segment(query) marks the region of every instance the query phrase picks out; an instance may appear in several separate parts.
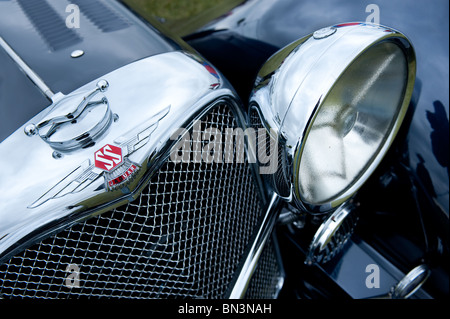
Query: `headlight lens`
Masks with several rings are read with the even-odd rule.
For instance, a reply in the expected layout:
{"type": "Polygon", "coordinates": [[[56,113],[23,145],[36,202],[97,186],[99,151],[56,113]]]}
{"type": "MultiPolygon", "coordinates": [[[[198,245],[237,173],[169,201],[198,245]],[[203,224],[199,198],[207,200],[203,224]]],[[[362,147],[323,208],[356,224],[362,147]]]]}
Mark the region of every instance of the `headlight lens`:
{"type": "Polygon", "coordinates": [[[350,65],[336,82],[321,104],[307,131],[302,148],[298,171],[298,185],[302,201],[314,205],[318,205],[329,202],[342,195],[369,169],[378,157],[383,155],[380,152],[384,146],[402,108],[403,100],[408,78],[408,66],[403,50],[395,43],[386,41],[378,43],[367,50],[350,65]]]}

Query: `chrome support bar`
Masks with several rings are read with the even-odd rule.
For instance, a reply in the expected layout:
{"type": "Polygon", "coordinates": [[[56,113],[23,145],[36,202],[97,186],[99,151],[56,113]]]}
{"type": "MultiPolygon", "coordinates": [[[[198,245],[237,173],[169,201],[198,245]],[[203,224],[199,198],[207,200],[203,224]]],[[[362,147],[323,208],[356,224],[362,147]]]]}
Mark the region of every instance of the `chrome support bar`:
{"type": "Polygon", "coordinates": [[[5,51],[23,71],[30,79],[48,98],[48,99],[52,100],[54,94],[51,90],[39,76],[25,63],[22,59],[8,44],[0,35],[0,45],[5,51]]]}
{"type": "Polygon", "coordinates": [[[239,299],[243,298],[246,292],[248,285],[255,270],[262,251],[271,234],[276,222],[278,203],[280,198],[274,193],[269,204],[261,226],[252,245],[233,288],[228,298],[231,299],[239,299]]]}

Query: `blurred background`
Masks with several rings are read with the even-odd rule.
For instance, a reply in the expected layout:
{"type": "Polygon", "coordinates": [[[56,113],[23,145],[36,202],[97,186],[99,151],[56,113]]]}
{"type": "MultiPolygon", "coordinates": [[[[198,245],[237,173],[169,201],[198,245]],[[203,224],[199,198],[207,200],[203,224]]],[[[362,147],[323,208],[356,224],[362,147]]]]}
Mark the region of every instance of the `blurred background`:
{"type": "Polygon", "coordinates": [[[225,14],[238,5],[246,1],[244,0],[163,0],[121,0],[126,4],[145,18],[149,20],[153,19],[157,20],[173,33],[179,36],[183,36],[191,33],[213,19],[217,18],[225,14]]]}

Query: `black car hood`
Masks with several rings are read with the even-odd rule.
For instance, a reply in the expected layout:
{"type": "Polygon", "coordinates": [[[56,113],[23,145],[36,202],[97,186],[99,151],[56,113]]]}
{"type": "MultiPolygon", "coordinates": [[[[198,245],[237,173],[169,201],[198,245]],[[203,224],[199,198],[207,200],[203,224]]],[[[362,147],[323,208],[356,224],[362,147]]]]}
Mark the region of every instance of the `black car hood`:
{"type": "MultiPolygon", "coordinates": [[[[54,93],[60,92],[66,94],[99,77],[125,65],[143,58],[165,52],[172,51],[178,48],[175,43],[161,36],[157,31],[141,20],[121,4],[115,1],[83,0],[71,0],[71,4],[77,4],[81,12],[79,28],[68,28],[66,22],[72,11],[67,10],[67,2],[56,0],[0,0],[0,35],[21,59],[39,76],[54,93]],[[76,50],[83,50],[85,54],[77,58],[72,58],[71,53],[76,50]]],[[[51,103],[25,75],[0,46],[0,141],[2,141],[28,120],[46,107],[51,103]]]]}

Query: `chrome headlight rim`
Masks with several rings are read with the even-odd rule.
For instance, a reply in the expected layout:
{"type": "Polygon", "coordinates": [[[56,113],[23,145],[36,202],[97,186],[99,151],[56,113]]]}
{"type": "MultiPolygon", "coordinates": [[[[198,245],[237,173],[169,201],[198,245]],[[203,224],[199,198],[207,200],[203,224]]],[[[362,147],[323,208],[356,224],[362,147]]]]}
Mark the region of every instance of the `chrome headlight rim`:
{"type": "MultiPolygon", "coordinates": [[[[294,202],[302,209],[312,213],[322,213],[335,209],[354,196],[376,169],[382,161],[396,137],[406,115],[414,87],[416,71],[416,60],[414,50],[410,42],[406,36],[399,32],[385,27],[368,25],[371,27],[376,27],[382,29],[389,33],[377,39],[356,54],[346,62],[346,67],[339,75],[336,80],[329,84],[327,89],[323,91],[319,94],[320,98],[310,114],[308,122],[305,128],[297,142],[292,155],[293,161],[292,189],[294,202]],[[299,185],[299,176],[300,164],[307,138],[314,123],[314,122],[329,94],[340,80],[342,76],[360,57],[379,44],[388,42],[397,45],[403,53],[406,61],[407,70],[406,79],[402,95],[402,101],[391,124],[383,141],[378,148],[375,154],[371,159],[358,177],[342,191],[332,198],[326,201],[320,202],[308,202],[302,195],[299,185]]],[[[288,131],[284,121],[282,131],[288,131]]],[[[357,26],[350,25],[350,27],[367,26],[364,24],[357,26]]],[[[289,115],[289,110],[286,114],[286,119],[289,115]]],[[[294,98],[292,104],[294,104],[294,98]]]]}
{"type": "MultiPolygon", "coordinates": [[[[303,211],[316,214],[328,213],[353,197],[370,176],[386,154],[400,128],[408,108],[414,87],[416,67],[416,60],[413,46],[405,35],[391,28],[375,24],[360,22],[353,22],[334,25],[317,31],[291,43],[274,54],[263,66],[257,76],[249,104],[258,110],[265,129],[275,129],[279,146],[286,155],[289,168],[284,174],[289,174],[288,186],[290,194],[280,194],[275,187],[275,192],[286,201],[303,211]],[[382,132],[386,139],[376,147],[384,143],[384,147],[376,152],[375,160],[367,156],[361,159],[374,162],[364,175],[353,174],[350,180],[352,186],[337,196],[329,196],[327,201],[309,201],[303,198],[299,189],[298,177],[300,158],[310,128],[320,107],[326,100],[327,95],[352,63],[374,46],[384,42],[395,43],[398,48],[394,48],[395,59],[401,63],[402,67],[388,68],[395,74],[402,74],[393,78],[402,80],[393,83],[401,83],[396,86],[397,90],[388,90],[395,99],[395,105],[392,102],[386,110],[401,110],[389,112],[388,120],[383,124],[393,122],[392,126],[382,132]],[[353,180],[353,176],[360,177],[353,180]]],[[[376,70],[379,64],[371,64],[370,75],[376,70]]],[[[376,54],[385,52],[375,50],[376,54]]],[[[382,89],[391,89],[388,85],[382,89]]],[[[394,101],[392,98],[385,101],[394,101]]]]}

